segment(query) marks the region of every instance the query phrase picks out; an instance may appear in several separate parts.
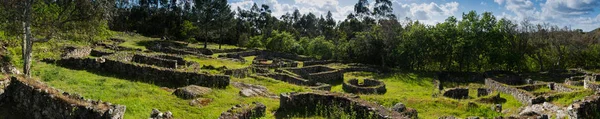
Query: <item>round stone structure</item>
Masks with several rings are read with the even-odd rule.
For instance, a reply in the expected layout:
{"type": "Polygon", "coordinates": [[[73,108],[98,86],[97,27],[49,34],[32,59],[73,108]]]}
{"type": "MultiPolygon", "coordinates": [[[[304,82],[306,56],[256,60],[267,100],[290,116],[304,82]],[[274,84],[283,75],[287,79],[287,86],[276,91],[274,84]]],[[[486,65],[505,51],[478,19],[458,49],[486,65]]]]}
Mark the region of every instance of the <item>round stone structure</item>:
{"type": "Polygon", "coordinates": [[[359,83],[359,80],[357,79],[350,79],[350,80],[343,83],[343,87],[342,87],[345,92],[357,94],[382,94],[386,93],[387,90],[384,83],[380,81],[372,79],[364,79],[363,83],[359,83]]]}

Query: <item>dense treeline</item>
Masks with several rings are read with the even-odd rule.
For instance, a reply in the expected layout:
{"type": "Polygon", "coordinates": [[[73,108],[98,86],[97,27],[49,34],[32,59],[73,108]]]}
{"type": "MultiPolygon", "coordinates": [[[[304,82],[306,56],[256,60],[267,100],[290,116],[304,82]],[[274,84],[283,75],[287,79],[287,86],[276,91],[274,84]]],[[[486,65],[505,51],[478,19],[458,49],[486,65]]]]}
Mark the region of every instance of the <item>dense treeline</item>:
{"type": "Polygon", "coordinates": [[[232,44],[252,48],[265,48],[271,50],[313,56],[323,59],[330,59],[348,62],[356,62],[412,70],[478,71],[491,70],[540,71],[573,67],[598,68],[600,64],[600,29],[589,32],[545,24],[535,24],[526,20],[520,21],[513,21],[503,18],[496,18],[492,13],[486,12],[480,14],[474,11],[462,14],[461,18],[449,17],[444,22],[433,25],[429,25],[406,18],[396,18],[392,12],[392,2],[388,0],[358,0],[354,7],[354,12],[341,21],[336,21],[330,11],[323,16],[318,16],[312,13],[301,14],[299,10],[291,11],[281,16],[272,16],[270,6],[254,4],[250,9],[232,8],[228,5],[227,0],[111,0],[109,5],[114,7],[107,8],[104,19],[98,19],[106,23],[96,27],[103,27],[108,26],[111,30],[129,32],[134,32],[153,37],[160,37],[171,40],[179,40],[193,42],[212,42],[222,44],[232,44]],[[373,7],[367,7],[370,3],[374,3],[373,7]]]}

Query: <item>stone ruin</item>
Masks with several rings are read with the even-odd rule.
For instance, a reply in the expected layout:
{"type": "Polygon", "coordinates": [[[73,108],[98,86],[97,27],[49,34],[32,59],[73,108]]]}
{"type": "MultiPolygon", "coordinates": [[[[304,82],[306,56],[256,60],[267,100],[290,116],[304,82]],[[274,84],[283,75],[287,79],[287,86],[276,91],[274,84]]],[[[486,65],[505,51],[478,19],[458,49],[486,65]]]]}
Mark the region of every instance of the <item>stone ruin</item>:
{"type": "Polygon", "coordinates": [[[491,89],[483,88],[477,88],[477,96],[480,97],[486,96],[492,94],[492,90],[491,89]]]}
{"type": "Polygon", "coordinates": [[[574,119],[582,118],[585,119],[595,119],[600,118],[600,95],[596,94],[584,98],[584,99],[576,101],[574,103],[567,107],[567,111],[569,118],[574,119]]]}
{"type": "Polygon", "coordinates": [[[120,61],[109,58],[66,58],[68,59],[52,60],[46,59],[45,62],[54,63],[60,66],[76,69],[84,69],[89,71],[98,72],[106,72],[114,74],[121,77],[126,77],[129,79],[145,82],[152,83],[156,85],[170,87],[180,87],[190,85],[195,85],[209,87],[224,88],[229,85],[230,76],[222,75],[205,74],[194,72],[177,70],[168,68],[154,67],[150,65],[142,64],[131,62],[120,61]]]}
{"type": "Polygon", "coordinates": [[[486,77],[484,78],[490,78],[495,81],[505,84],[510,85],[521,85],[526,84],[524,80],[518,75],[517,74],[510,71],[501,71],[498,70],[494,71],[487,71],[482,74],[486,77]]]}
{"type": "Polygon", "coordinates": [[[239,92],[241,96],[246,97],[260,96],[272,98],[277,98],[277,96],[273,94],[270,93],[266,87],[260,85],[256,85],[243,83],[237,82],[233,82],[232,85],[233,86],[241,90],[239,92]]]}
{"type": "Polygon", "coordinates": [[[251,104],[240,104],[236,105],[230,109],[222,113],[221,112],[221,116],[217,119],[254,119],[259,118],[265,116],[266,106],[263,104],[258,102],[254,102],[251,104]]]}
{"type": "Polygon", "coordinates": [[[360,84],[358,79],[352,79],[345,82],[344,82],[342,87],[345,92],[347,92],[357,94],[385,94],[387,90],[386,89],[385,85],[382,81],[371,79],[363,79],[365,80],[361,83],[360,84]]]}
{"type": "Polygon", "coordinates": [[[303,62],[303,66],[308,66],[319,65],[323,65],[337,62],[333,60],[312,60],[310,61],[305,61],[303,62]]]}
{"type": "Polygon", "coordinates": [[[326,83],[330,84],[336,82],[343,81],[344,77],[343,74],[343,70],[335,69],[320,65],[316,65],[318,66],[313,66],[298,68],[286,68],[282,69],[299,75],[303,78],[307,79],[311,81],[318,82],[326,83]]]}
{"type": "Polygon", "coordinates": [[[352,112],[353,116],[357,118],[363,119],[367,118],[382,119],[407,119],[413,115],[402,115],[408,113],[401,113],[387,109],[384,107],[361,99],[356,96],[352,96],[344,94],[337,93],[321,92],[301,92],[299,93],[282,93],[280,96],[280,107],[278,111],[283,111],[302,112],[313,111],[325,108],[324,110],[332,110],[329,108],[334,108],[339,107],[345,112],[352,112]]]}
{"type": "Polygon", "coordinates": [[[292,60],[282,59],[277,58],[270,60],[273,62],[271,63],[265,63],[270,59],[261,59],[258,57],[254,59],[252,63],[252,66],[256,67],[267,68],[275,68],[292,67],[298,67],[298,62],[292,60]]]}
{"type": "Polygon", "coordinates": [[[69,46],[65,46],[67,47],[63,48],[63,54],[61,54],[61,57],[64,58],[81,58],[89,56],[92,50],[91,48],[87,47],[83,47],[69,46]]]}
{"type": "Polygon", "coordinates": [[[138,54],[134,54],[132,58],[132,61],[138,63],[146,64],[156,66],[162,67],[169,68],[177,69],[178,63],[178,61],[177,60],[165,59],[157,57],[150,56],[138,54]]]}
{"type": "Polygon", "coordinates": [[[167,41],[161,40],[159,41],[149,41],[145,43],[145,45],[147,49],[155,52],[159,52],[173,54],[193,55],[212,55],[214,54],[211,49],[197,48],[186,47],[189,45],[186,43],[171,41],[167,41]]]}
{"type": "MultiPolygon", "coordinates": [[[[331,90],[331,85],[323,83],[311,81],[288,74],[282,73],[261,73],[256,75],[260,76],[269,77],[278,80],[283,81],[288,83],[302,86],[306,86],[312,89],[320,90],[324,90],[328,91],[331,90]]],[[[256,78],[258,78],[257,76],[256,78]]]]}
{"type": "Polygon", "coordinates": [[[173,95],[175,95],[180,98],[185,99],[193,99],[203,95],[205,95],[213,91],[212,90],[212,89],[204,87],[193,85],[189,85],[189,86],[178,88],[173,92],[173,95]]]}
{"type": "Polygon", "coordinates": [[[150,118],[148,119],[174,119],[173,114],[169,111],[164,112],[164,113],[160,111],[157,109],[152,109],[152,111],[150,115],[150,118]]]}
{"type": "Polygon", "coordinates": [[[443,92],[443,96],[455,99],[468,99],[469,97],[469,89],[467,88],[448,88],[450,89],[445,89],[443,92]]]}
{"type": "Polygon", "coordinates": [[[526,105],[536,104],[541,103],[545,101],[544,97],[538,96],[536,96],[530,93],[525,90],[520,89],[501,83],[490,78],[486,78],[485,81],[485,85],[490,89],[505,93],[514,96],[517,100],[526,105]]]}
{"type": "Polygon", "coordinates": [[[73,119],[77,118],[96,119],[122,119],[126,109],[126,107],[122,105],[115,105],[108,102],[97,101],[86,99],[76,94],[70,94],[48,86],[45,84],[36,80],[17,77],[13,77],[0,81],[5,83],[4,91],[0,95],[0,100],[3,104],[8,106],[13,111],[24,114],[25,115],[14,115],[17,116],[22,116],[22,118],[44,119],[48,118],[55,119],[73,119]]]}

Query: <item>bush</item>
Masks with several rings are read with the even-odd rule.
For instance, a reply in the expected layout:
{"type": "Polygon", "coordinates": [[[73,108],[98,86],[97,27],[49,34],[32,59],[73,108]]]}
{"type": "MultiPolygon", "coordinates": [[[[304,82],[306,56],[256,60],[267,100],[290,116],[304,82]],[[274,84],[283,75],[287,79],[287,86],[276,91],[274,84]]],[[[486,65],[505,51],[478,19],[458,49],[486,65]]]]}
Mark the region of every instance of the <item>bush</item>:
{"type": "Polygon", "coordinates": [[[272,34],[272,37],[271,37],[267,39],[266,48],[273,51],[287,52],[291,52],[295,43],[294,37],[289,33],[287,32],[280,32],[275,30],[272,34]]]}
{"type": "Polygon", "coordinates": [[[263,36],[254,36],[252,37],[251,37],[247,43],[245,45],[246,47],[251,48],[259,48],[263,47],[263,43],[262,45],[261,41],[263,38],[263,36]]]}
{"type": "Polygon", "coordinates": [[[325,40],[323,36],[321,36],[316,38],[315,38],[311,41],[310,42],[307,48],[307,50],[310,56],[313,56],[322,59],[329,59],[333,57],[335,46],[329,41],[325,40]]]}

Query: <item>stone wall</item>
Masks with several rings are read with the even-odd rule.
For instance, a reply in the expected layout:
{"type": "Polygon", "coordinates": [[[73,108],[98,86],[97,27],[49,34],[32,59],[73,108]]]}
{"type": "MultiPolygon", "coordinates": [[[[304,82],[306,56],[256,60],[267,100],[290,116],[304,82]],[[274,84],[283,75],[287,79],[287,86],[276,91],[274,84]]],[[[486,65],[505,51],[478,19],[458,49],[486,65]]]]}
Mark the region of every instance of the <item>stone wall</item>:
{"type": "Polygon", "coordinates": [[[552,90],[553,90],[561,92],[571,92],[575,91],[575,90],[564,85],[559,83],[548,83],[548,87],[552,90]]]}
{"type": "Polygon", "coordinates": [[[509,85],[521,85],[526,83],[520,76],[513,72],[509,71],[487,71],[483,73],[486,79],[487,78],[491,78],[495,81],[509,85]]]}
{"type": "Polygon", "coordinates": [[[162,54],[160,55],[159,55],[154,56],[160,58],[165,59],[173,60],[177,61],[178,65],[188,65],[191,63],[187,61],[182,57],[174,55],[166,54],[162,54]]]}
{"type": "Polygon", "coordinates": [[[114,51],[105,49],[95,49],[91,50],[91,51],[90,55],[96,57],[100,57],[113,54],[115,53],[114,51]]]}
{"type": "Polygon", "coordinates": [[[518,89],[502,83],[496,81],[489,78],[486,78],[485,80],[485,84],[488,88],[514,96],[517,100],[524,104],[528,105],[541,103],[544,102],[544,98],[542,97],[537,97],[530,93],[524,90],[518,89]]]}
{"type": "Polygon", "coordinates": [[[483,88],[478,88],[477,91],[477,96],[480,97],[489,95],[493,92],[492,91],[491,89],[483,88]]]}
{"type": "Polygon", "coordinates": [[[380,71],[378,69],[364,66],[352,66],[344,68],[341,69],[344,73],[349,72],[365,72],[380,73],[380,71]]]}
{"type": "Polygon", "coordinates": [[[221,75],[203,74],[195,72],[182,71],[173,69],[157,67],[152,66],[143,64],[128,62],[124,62],[111,59],[97,58],[68,58],[54,61],[50,61],[46,60],[46,62],[55,63],[61,66],[76,69],[82,69],[104,73],[110,73],[122,77],[129,79],[150,83],[161,86],[172,87],[181,87],[189,85],[197,85],[207,87],[225,88],[230,83],[230,77],[225,75],[221,75]]]}
{"type": "MultiPolygon", "coordinates": [[[[407,118],[406,116],[394,111],[389,110],[377,104],[371,103],[361,99],[355,96],[351,96],[343,94],[336,93],[320,92],[302,92],[300,93],[282,93],[280,96],[280,106],[278,111],[290,111],[305,112],[319,110],[328,110],[328,108],[340,107],[344,112],[355,114],[351,116],[361,119],[365,119],[367,118],[374,119],[403,119],[407,118]]],[[[332,111],[340,111],[334,109],[332,111]]]]}
{"type": "Polygon", "coordinates": [[[358,79],[352,79],[348,81],[343,83],[343,87],[342,87],[345,92],[353,93],[358,94],[385,94],[387,90],[386,91],[386,87],[384,83],[380,81],[372,79],[364,79],[363,83],[361,84],[360,85],[358,79]]]}
{"type": "Polygon", "coordinates": [[[87,47],[80,47],[70,46],[66,46],[63,50],[63,54],[61,54],[61,57],[64,58],[81,58],[89,56],[92,50],[91,48],[87,47]]]}
{"type": "Polygon", "coordinates": [[[343,81],[343,70],[338,70],[327,67],[326,66],[316,65],[317,66],[313,66],[298,68],[285,68],[284,70],[300,75],[302,77],[311,81],[317,82],[328,83],[332,83],[338,81],[343,81]]]}
{"type": "Polygon", "coordinates": [[[254,72],[252,67],[245,67],[247,68],[233,69],[229,69],[224,71],[225,73],[225,75],[227,75],[239,78],[244,78],[248,76],[252,73],[254,72]]]}
{"type": "Polygon", "coordinates": [[[596,119],[600,118],[600,95],[593,95],[586,97],[582,100],[579,100],[575,102],[568,107],[567,108],[567,112],[569,116],[569,118],[574,119],[596,119]]]}
{"type": "Polygon", "coordinates": [[[224,57],[233,56],[247,57],[248,56],[255,56],[260,55],[262,51],[258,50],[249,50],[251,51],[246,51],[236,52],[224,54],[224,57]]]}
{"type": "Polygon", "coordinates": [[[233,107],[225,112],[221,113],[219,119],[256,119],[265,116],[266,107],[264,104],[256,102],[251,103],[253,104],[245,104],[237,105],[233,107]]]}
{"type": "Polygon", "coordinates": [[[122,119],[126,109],[126,107],[121,105],[116,105],[106,102],[89,100],[77,95],[73,95],[50,87],[36,80],[12,77],[10,85],[6,87],[6,91],[3,95],[3,102],[11,107],[14,111],[22,113],[27,115],[21,115],[27,118],[38,119],[122,119]]]}
{"type": "Polygon", "coordinates": [[[597,92],[600,92],[600,84],[599,84],[594,81],[584,80],[584,87],[585,89],[589,89],[597,92]]]}
{"type": "Polygon", "coordinates": [[[277,52],[269,51],[261,51],[260,55],[256,57],[261,57],[267,59],[281,58],[286,59],[298,61],[306,61],[315,60],[315,58],[304,56],[294,54],[286,53],[277,52]]]}
{"type": "Polygon", "coordinates": [[[303,66],[307,66],[320,65],[328,64],[336,62],[333,60],[313,60],[311,61],[305,61],[303,62],[303,66]]]}
{"type": "Polygon", "coordinates": [[[228,53],[237,52],[241,52],[245,51],[245,49],[237,48],[233,49],[210,49],[214,52],[212,53],[228,53]]]}
{"type": "Polygon", "coordinates": [[[467,88],[448,88],[450,89],[445,89],[443,93],[443,96],[456,99],[465,99],[469,98],[469,89],[467,88]]]}
{"type": "Polygon", "coordinates": [[[133,55],[132,60],[134,62],[145,64],[162,67],[168,68],[172,68],[176,69],[178,64],[178,62],[177,60],[165,59],[157,57],[150,56],[138,54],[134,54],[136,55],[133,55]]]}
{"type": "Polygon", "coordinates": [[[311,89],[325,90],[329,90],[331,89],[331,85],[317,82],[314,82],[287,74],[281,73],[264,73],[262,74],[256,74],[259,76],[269,77],[274,79],[297,85],[306,86],[313,88],[311,89]]]}

